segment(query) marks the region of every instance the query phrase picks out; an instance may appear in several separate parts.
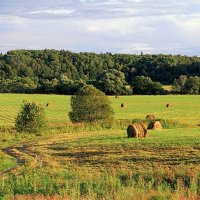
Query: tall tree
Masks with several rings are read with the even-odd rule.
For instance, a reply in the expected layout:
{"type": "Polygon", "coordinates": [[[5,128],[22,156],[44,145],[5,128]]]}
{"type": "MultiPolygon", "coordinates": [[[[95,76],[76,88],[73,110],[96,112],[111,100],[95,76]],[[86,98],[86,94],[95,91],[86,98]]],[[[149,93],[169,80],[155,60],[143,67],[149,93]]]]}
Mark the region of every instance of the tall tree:
{"type": "Polygon", "coordinates": [[[88,123],[95,122],[103,122],[109,120],[109,121],[113,119],[114,113],[110,102],[105,94],[94,87],[90,85],[84,85],[77,94],[71,97],[71,107],[72,111],[68,114],[72,122],[90,122],[88,123]]]}
{"type": "Polygon", "coordinates": [[[124,95],[131,94],[131,90],[129,89],[128,85],[125,80],[125,76],[124,73],[114,69],[108,69],[110,70],[105,70],[97,77],[97,81],[96,85],[100,90],[105,92],[106,94],[111,95],[124,95]]]}

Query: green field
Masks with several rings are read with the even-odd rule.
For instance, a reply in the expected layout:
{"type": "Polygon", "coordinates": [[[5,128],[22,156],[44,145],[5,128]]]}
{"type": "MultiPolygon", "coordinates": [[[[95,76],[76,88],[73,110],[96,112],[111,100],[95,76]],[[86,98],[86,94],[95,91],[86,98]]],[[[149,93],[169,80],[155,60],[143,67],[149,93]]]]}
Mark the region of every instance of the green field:
{"type": "MultiPolygon", "coordinates": [[[[115,117],[118,119],[133,119],[137,118],[144,119],[147,114],[152,113],[158,118],[172,119],[184,122],[191,124],[195,124],[200,123],[200,95],[177,95],[155,96],[122,96],[118,98],[113,97],[109,97],[115,112],[115,117]],[[125,103],[129,106],[126,108],[120,108],[121,103],[125,103]],[[166,108],[166,104],[171,104],[171,108],[166,108]]],[[[47,117],[50,123],[64,123],[69,121],[68,114],[70,110],[70,96],[58,95],[44,95],[12,94],[0,94],[0,125],[14,125],[14,120],[18,112],[23,101],[32,101],[43,104],[45,107],[48,102],[50,106],[46,108],[47,117]]]]}
{"type": "Polygon", "coordinates": [[[74,128],[68,127],[69,121],[67,114],[70,109],[70,96],[45,95],[0,94],[0,149],[3,149],[0,153],[0,199],[7,199],[15,197],[15,199],[42,199],[46,198],[53,199],[134,199],[162,200],[167,199],[196,199],[200,198],[200,96],[181,95],[175,96],[171,95],[163,96],[143,96],[109,97],[115,112],[115,119],[139,119],[143,120],[147,114],[154,114],[157,118],[175,120],[180,124],[185,123],[189,125],[185,126],[169,126],[170,128],[157,131],[148,131],[149,137],[140,139],[127,138],[125,127],[114,127],[107,129],[96,126],[78,126],[74,128]],[[47,103],[51,104],[45,109],[50,126],[47,132],[37,135],[25,133],[18,133],[13,129],[14,125],[14,120],[24,99],[42,103],[45,107],[47,103]],[[125,103],[129,106],[125,108],[120,107],[121,103],[125,103]],[[168,102],[171,106],[169,108],[165,107],[168,102]]]}

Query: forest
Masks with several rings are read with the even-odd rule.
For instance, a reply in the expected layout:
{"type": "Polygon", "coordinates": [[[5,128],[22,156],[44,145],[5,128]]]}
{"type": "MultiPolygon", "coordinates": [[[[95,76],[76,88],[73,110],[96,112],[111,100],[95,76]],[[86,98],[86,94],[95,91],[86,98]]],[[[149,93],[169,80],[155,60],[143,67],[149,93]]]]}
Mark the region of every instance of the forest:
{"type": "Polygon", "coordinates": [[[54,50],[47,49],[43,50],[12,50],[4,54],[0,54],[0,93],[20,93],[67,94],[71,95],[77,92],[79,88],[86,84],[92,85],[99,89],[108,95],[120,95],[143,94],[151,95],[162,94],[200,94],[200,57],[196,56],[170,55],[165,55],[161,54],[157,55],[143,54],[139,55],[125,54],[99,53],[101,54],[84,52],[76,53],[65,50],[54,50]],[[173,85],[170,91],[163,89],[163,85],[173,85]]]}

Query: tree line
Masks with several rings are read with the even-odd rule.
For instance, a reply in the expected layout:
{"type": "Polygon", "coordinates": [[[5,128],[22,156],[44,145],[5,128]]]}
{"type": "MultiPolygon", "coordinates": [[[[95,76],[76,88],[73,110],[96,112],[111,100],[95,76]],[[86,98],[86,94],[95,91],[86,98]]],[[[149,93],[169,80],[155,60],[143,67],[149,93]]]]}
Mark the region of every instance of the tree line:
{"type": "Polygon", "coordinates": [[[102,53],[100,54],[86,52],[76,53],[64,50],[17,50],[9,51],[5,54],[0,54],[0,93],[44,93],[67,94],[75,94],[84,84],[90,84],[94,86],[109,95],[149,94],[165,94],[170,93],[162,88],[163,85],[173,85],[171,92],[179,94],[200,94],[200,57],[195,56],[167,55],[160,54],[156,55],[143,54],[139,55],[102,53]]]}

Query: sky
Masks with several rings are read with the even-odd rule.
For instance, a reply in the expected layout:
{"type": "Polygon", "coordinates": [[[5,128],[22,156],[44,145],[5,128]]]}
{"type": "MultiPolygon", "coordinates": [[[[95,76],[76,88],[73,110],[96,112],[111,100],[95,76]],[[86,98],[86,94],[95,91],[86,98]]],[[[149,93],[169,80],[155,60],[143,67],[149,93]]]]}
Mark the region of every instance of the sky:
{"type": "Polygon", "coordinates": [[[74,52],[119,53],[140,54],[141,52],[151,54],[167,54],[200,55],[200,0],[0,0],[0,52],[5,54],[8,50],[19,49],[62,49],[69,50],[74,52]]]}

